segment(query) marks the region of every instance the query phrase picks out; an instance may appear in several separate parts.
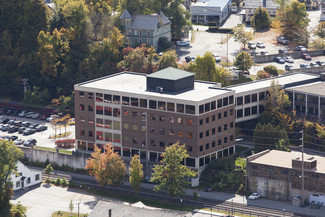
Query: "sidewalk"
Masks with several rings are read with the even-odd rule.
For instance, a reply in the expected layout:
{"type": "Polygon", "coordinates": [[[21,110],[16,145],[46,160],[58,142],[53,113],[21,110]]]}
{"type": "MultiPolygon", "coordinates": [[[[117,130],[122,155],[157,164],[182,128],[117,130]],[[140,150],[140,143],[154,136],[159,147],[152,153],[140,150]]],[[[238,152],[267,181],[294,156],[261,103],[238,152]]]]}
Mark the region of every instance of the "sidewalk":
{"type": "MultiPolygon", "coordinates": [[[[281,211],[285,209],[285,211],[290,212],[296,213],[308,216],[312,216],[323,217],[325,216],[325,207],[321,207],[320,209],[312,209],[308,207],[302,208],[293,206],[290,201],[275,201],[267,199],[249,200],[244,196],[234,194],[219,192],[214,192],[196,191],[200,196],[200,198],[210,199],[224,201],[233,202],[239,204],[243,204],[249,206],[253,206],[267,208],[277,210],[281,210],[281,211]]],[[[58,175],[62,174],[67,175],[74,177],[78,177],[86,179],[94,179],[93,177],[86,175],[66,172],[60,171],[53,171],[54,174],[58,175]]],[[[155,185],[147,183],[141,183],[141,188],[149,189],[153,189],[155,185]]],[[[193,196],[193,189],[185,189],[185,194],[189,196],[193,196]]],[[[126,186],[130,186],[129,181],[123,184],[126,186]]],[[[34,169],[39,169],[38,167],[34,169]]]]}

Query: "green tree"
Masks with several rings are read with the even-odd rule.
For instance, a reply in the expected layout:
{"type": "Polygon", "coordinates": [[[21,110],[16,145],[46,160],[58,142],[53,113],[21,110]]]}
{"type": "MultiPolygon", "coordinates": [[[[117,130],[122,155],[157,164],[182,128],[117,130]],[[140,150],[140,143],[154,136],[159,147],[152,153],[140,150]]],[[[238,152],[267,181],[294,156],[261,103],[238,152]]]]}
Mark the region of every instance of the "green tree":
{"type": "Polygon", "coordinates": [[[139,155],[134,155],[130,163],[130,169],[129,167],[130,175],[129,180],[133,189],[134,190],[138,193],[141,187],[141,183],[143,176],[143,166],[140,162],[140,160],[139,155]]]}
{"type": "Polygon", "coordinates": [[[198,191],[193,191],[192,197],[195,202],[194,207],[196,203],[200,196],[197,192],[198,191]]]}
{"type": "Polygon", "coordinates": [[[234,61],[234,66],[235,66],[240,70],[245,71],[250,69],[253,64],[253,62],[252,58],[250,54],[244,51],[243,51],[237,55],[235,60],[234,61]]]}
{"type": "Polygon", "coordinates": [[[146,59],[145,54],[142,48],[138,47],[134,49],[133,50],[123,57],[123,60],[119,62],[118,66],[120,69],[120,71],[124,71],[125,70],[135,72],[142,72],[144,71],[144,67],[146,64],[146,59]]]}
{"type": "Polygon", "coordinates": [[[50,176],[50,175],[53,171],[53,166],[52,168],[51,164],[48,164],[44,170],[44,173],[48,175],[48,180],[50,176]]]}
{"type": "Polygon", "coordinates": [[[324,39],[320,38],[316,38],[318,39],[313,39],[310,43],[308,47],[309,47],[316,50],[319,49],[325,49],[325,43],[324,39]]]}
{"type": "Polygon", "coordinates": [[[242,171],[245,171],[247,163],[247,162],[246,158],[237,157],[235,163],[236,166],[241,168],[242,171]]]}
{"type": "Polygon", "coordinates": [[[50,98],[49,92],[48,89],[43,90],[42,91],[40,87],[34,86],[33,88],[26,90],[25,94],[24,95],[24,103],[30,105],[48,105],[50,98]]]}
{"type": "Polygon", "coordinates": [[[96,146],[94,151],[88,161],[85,169],[87,169],[90,175],[94,176],[99,183],[103,185],[112,185],[117,186],[121,184],[124,180],[126,173],[126,166],[121,158],[118,154],[114,152],[110,144],[106,144],[104,148],[104,152],[101,153],[102,150],[96,146]]]}
{"type": "Polygon", "coordinates": [[[276,144],[276,148],[277,150],[286,151],[290,151],[289,146],[289,142],[282,139],[280,139],[276,144]]]}
{"type": "Polygon", "coordinates": [[[321,38],[325,38],[325,22],[320,22],[317,27],[315,31],[315,34],[321,38]]]}
{"type": "Polygon", "coordinates": [[[171,48],[172,44],[172,42],[167,39],[169,38],[165,37],[160,37],[158,41],[158,50],[156,51],[160,52],[164,52],[171,48]]]}
{"type": "Polygon", "coordinates": [[[265,8],[259,7],[255,12],[254,16],[252,18],[252,24],[255,30],[260,30],[269,29],[271,26],[272,21],[271,20],[270,16],[267,9],[265,8]]]}
{"type": "Polygon", "coordinates": [[[263,70],[259,70],[257,73],[256,79],[258,80],[267,79],[265,78],[270,78],[270,74],[267,72],[263,70]]]}
{"type": "Polygon", "coordinates": [[[61,96],[57,99],[52,99],[52,102],[53,106],[57,107],[58,112],[66,115],[67,114],[72,114],[70,115],[74,116],[74,92],[69,96],[65,96],[63,95],[61,96]]]}
{"type": "Polygon", "coordinates": [[[216,68],[216,63],[212,53],[210,52],[206,52],[203,57],[198,56],[195,60],[196,64],[196,79],[201,80],[208,81],[212,81],[216,80],[217,73],[216,68]]]}
{"type": "Polygon", "coordinates": [[[166,68],[171,67],[177,68],[177,55],[175,50],[172,50],[164,52],[162,56],[161,57],[158,62],[158,66],[159,70],[166,68]]]}
{"type": "Polygon", "coordinates": [[[245,24],[242,24],[242,25],[234,27],[233,32],[234,32],[233,35],[235,42],[239,42],[243,44],[245,51],[246,44],[254,38],[253,33],[250,31],[246,31],[245,28],[245,24]]]}
{"type": "Polygon", "coordinates": [[[277,76],[278,76],[278,71],[277,67],[276,67],[273,65],[270,65],[266,66],[262,69],[266,72],[269,73],[272,77],[277,76]]]}
{"type": "Polygon", "coordinates": [[[269,93],[266,99],[265,104],[266,110],[269,111],[275,115],[276,114],[280,112],[282,112],[283,113],[286,108],[290,107],[291,101],[290,103],[289,97],[281,87],[279,84],[272,81],[271,85],[269,89],[269,93]]]}
{"type": "Polygon", "coordinates": [[[181,163],[190,155],[188,155],[184,145],[179,145],[179,142],[176,143],[166,148],[165,151],[161,154],[162,158],[161,164],[155,165],[153,169],[154,173],[152,174],[151,181],[159,183],[154,189],[155,191],[166,190],[169,196],[173,197],[177,195],[184,195],[184,187],[190,183],[184,179],[187,178],[194,178],[197,174],[196,172],[185,166],[181,163]]]}
{"type": "Polygon", "coordinates": [[[2,140],[0,142],[0,198],[0,214],[10,209],[11,205],[10,204],[10,200],[13,194],[11,179],[12,174],[17,172],[17,170],[16,165],[19,159],[23,157],[23,153],[17,146],[16,147],[12,141],[2,140]]]}
{"type": "Polygon", "coordinates": [[[72,201],[73,200],[70,200],[69,207],[68,207],[70,211],[71,215],[70,216],[72,217],[74,215],[72,213],[74,209],[74,205],[72,201]]]}

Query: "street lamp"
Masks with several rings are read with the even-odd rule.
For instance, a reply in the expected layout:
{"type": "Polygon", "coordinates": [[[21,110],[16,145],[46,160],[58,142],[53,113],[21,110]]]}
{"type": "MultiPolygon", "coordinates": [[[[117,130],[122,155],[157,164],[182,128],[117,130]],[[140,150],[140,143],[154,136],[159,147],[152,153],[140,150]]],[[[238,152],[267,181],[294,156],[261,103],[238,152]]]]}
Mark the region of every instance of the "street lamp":
{"type": "Polygon", "coordinates": [[[233,199],[231,200],[232,204],[232,216],[233,214],[233,199]]]}
{"type": "Polygon", "coordinates": [[[212,217],[212,207],[210,206],[211,217],[212,217]]]}
{"type": "Polygon", "coordinates": [[[285,209],[283,209],[283,214],[284,212],[283,216],[285,217],[285,209]]]}

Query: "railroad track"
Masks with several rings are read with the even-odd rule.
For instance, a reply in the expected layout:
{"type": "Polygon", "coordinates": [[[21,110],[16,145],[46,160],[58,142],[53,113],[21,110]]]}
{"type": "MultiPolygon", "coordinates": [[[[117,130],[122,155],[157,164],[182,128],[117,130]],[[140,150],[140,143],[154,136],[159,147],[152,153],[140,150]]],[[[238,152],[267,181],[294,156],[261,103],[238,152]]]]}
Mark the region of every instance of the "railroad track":
{"type": "MultiPolygon", "coordinates": [[[[200,198],[196,201],[193,200],[191,196],[186,195],[182,197],[171,198],[164,192],[154,192],[150,189],[142,188],[138,195],[142,197],[155,199],[168,201],[174,203],[179,203],[181,206],[181,199],[183,204],[200,206],[203,208],[205,208],[224,211],[229,213],[233,212],[250,216],[267,217],[280,217],[284,216],[284,212],[281,210],[276,210],[248,205],[232,202],[210,199],[204,198],[200,198]]],[[[91,189],[109,192],[123,193],[124,194],[134,195],[133,189],[129,186],[111,187],[113,186],[103,186],[97,183],[97,182],[93,177],[85,178],[81,178],[63,174],[50,174],[51,179],[64,178],[69,181],[79,184],[91,189]]],[[[285,211],[285,216],[290,217],[300,217],[304,215],[300,215],[290,212],[285,211]]],[[[43,174],[42,179],[46,179],[47,175],[43,174]]]]}

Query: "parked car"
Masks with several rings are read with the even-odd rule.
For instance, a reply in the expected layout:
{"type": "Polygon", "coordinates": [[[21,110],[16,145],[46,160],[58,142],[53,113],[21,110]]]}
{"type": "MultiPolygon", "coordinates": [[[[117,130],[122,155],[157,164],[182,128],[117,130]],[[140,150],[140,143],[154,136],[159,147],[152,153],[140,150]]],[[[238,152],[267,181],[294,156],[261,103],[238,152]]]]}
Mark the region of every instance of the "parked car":
{"type": "Polygon", "coordinates": [[[190,42],[186,40],[180,40],[182,41],[178,41],[175,43],[179,46],[189,46],[190,44],[190,42]]]}
{"type": "Polygon", "coordinates": [[[22,122],[21,126],[24,127],[28,127],[33,123],[27,122],[22,122]]]}
{"type": "Polygon", "coordinates": [[[277,57],[276,56],[275,61],[280,64],[285,64],[285,60],[281,57],[277,57]]]}
{"type": "Polygon", "coordinates": [[[33,114],[33,112],[27,112],[25,116],[27,118],[31,118],[33,114]]]}
{"type": "Polygon", "coordinates": [[[319,65],[317,63],[311,62],[310,65],[311,68],[319,67],[319,65]]]}
{"type": "Polygon", "coordinates": [[[27,147],[32,146],[36,145],[37,141],[34,139],[30,139],[26,140],[23,144],[25,146],[29,146],[27,147]]]}
{"type": "Polygon", "coordinates": [[[43,114],[40,114],[40,115],[39,119],[42,120],[46,120],[47,116],[43,114]]]}
{"type": "Polygon", "coordinates": [[[38,126],[34,129],[38,132],[42,132],[41,131],[47,130],[47,126],[44,125],[40,125],[38,126]]]}
{"type": "Polygon", "coordinates": [[[29,126],[30,129],[34,129],[38,126],[40,125],[36,123],[34,123],[29,126]]]}
{"type": "Polygon", "coordinates": [[[251,49],[256,49],[256,44],[255,46],[254,42],[248,42],[248,48],[251,49]]]}
{"type": "Polygon", "coordinates": [[[284,45],[288,45],[289,43],[289,41],[283,36],[277,36],[276,38],[277,42],[284,45]]]}
{"type": "Polygon", "coordinates": [[[34,113],[31,117],[31,118],[36,119],[37,119],[41,116],[40,115],[39,113],[34,113]]]}
{"type": "Polygon", "coordinates": [[[323,61],[316,61],[316,63],[320,66],[325,66],[325,62],[323,61]]]}
{"type": "Polygon", "coordinates": [[[257,42],[256,45],[258,48],[265,48],[265,44],[262,42],[257,42]]]}
{"type": "Polygon", "coordinates": [[[4,124],[3,126],[2,124],[1,131],[5,131],[4,132],[9,130],[10,125],[6,124],[4,124]]]}
{"type": "Polygon", "coordinates": [[[14,141],[15,145],[21,145],[26,141],[22,139],[18,139],[14,141]]]}
{"type": "MultiPolygon", "coordinates": [[[[59,117],[58,115],[51,115],[50,117],[46,118],[46,121],[50,122],[50,121],[59,117]]],[[[186,58],[186,57],[185,56],[185,58],[186,58]]],[[[191,57],[190,56],[190,58],[191,58],[191,57]]]]}
{"type": "Polygon", "coordinates": [[[284,49],[279,49],[278,52],[279,54],[284,53],[288,53],[287,49],[283,48],[284,49]]]}
{"type": "Polygon", "coordinates": [[[312,60],[312,58],[309,54],[305,53],[303,53],[302,56],[303,59],[306,60],[312,60]]]}
{"type": "Polygon", "coordinates": [[[22,125],[22,121],[14,121],[14,126],[20,127],[22,125]]]}
{"type": "Polygon", "coordinates": [[[14,125],[15,120],[14,122],[14,120],[10,120],[6,123],[9,125],[14,125]]]}
{"type": "Polygon", "coordinates": [[[260,54],[263,55],[267,55],[269,53],[266,51],[261,51],[260,54]]]}
{"type": "Polygon", "coordinates": [[[288,71],[292,70],[294,67],[293,65],[285,65],[285,70],[288,71]]]}
{"type": "Polygon", "coordinates": [[[11,142],[12,141],[16,141],[14,140],[19,139],[17,138],[19,137],[14,135],[10,137],[11,142]]]}
{"type": "Polygon", "coordinates": [[[287,57],[284,57],[285,62],[292,63],[294,63],[294,59],[290,56],[285,56],[287,57]]]}
{"type": "Polygon", "coordinates": [[[0,121],[1,124],[7,124],[9,120],[8,118],[1,118],[0,121]]]}
{"type": "Polygon", "coordinates": [[[256,193],[251,194],[248,198],[249,199],[254,200],[260,198],[260,194],[256,193]]]}
{"type": "Polygon", "coordinates": [[[306,52],[307,50],[305,47],[300,45],[301,46],[297,46],[295,49],[298,51],[306,52]]]}
{"type": "Polygon", "coordinates": [[[13,110],[13,114],[14,116],[18,116],[20,111],[18,110],[13,110]]]}
{"type": "Polygon", "coordinates": [[[13,133],[18,131],[18,127],[14,126],[11,126],[10,128],[9,126],[8,133],[13,133]]]}
{"type": "Polygon", "coordinates": [[[251,50],[250,53],[251,56],[255,56],[259,54],[260,53],[255,50],[251,50]]]}
{"type": "Polygon", "coordinates": [[[213,54],[214,58],[216,62],[221,62],[221,57],[217,54],[213,54]]]}
{"type": "Polygon", "coordinates": [[[31,135],[35,133],[37,131],[34,129],[27,129],[23,131],[23,135],[31,135]]]}
{"type": "Polygon", "coordinates": [[[26,131],[26,128],[24,127],[19,127],[18,129],[18,133],[21,134],[22,134],[25,129],[26,131]]]}
{"type": "Polygon", "coordinates": [[[6,113],[8,115],[13,115],[13,111],[11,110],[7,110],[6,113]]]}
{"type": "Polygon", "coordinates": [[[301,65],[300,63],[300,68],[311,68],[310,65],[303,63],[301,65]]]}
{"type": "Polygon", "coordinates": [[[17,115],[20,117],[25,117],[27,112],[26,111],[22,111],[17,115]]]}
{"type": "Polygon", "coordinates": [[[75,125],[75,118],[71,118],[67,121],[67,125],[75,125]]]}

